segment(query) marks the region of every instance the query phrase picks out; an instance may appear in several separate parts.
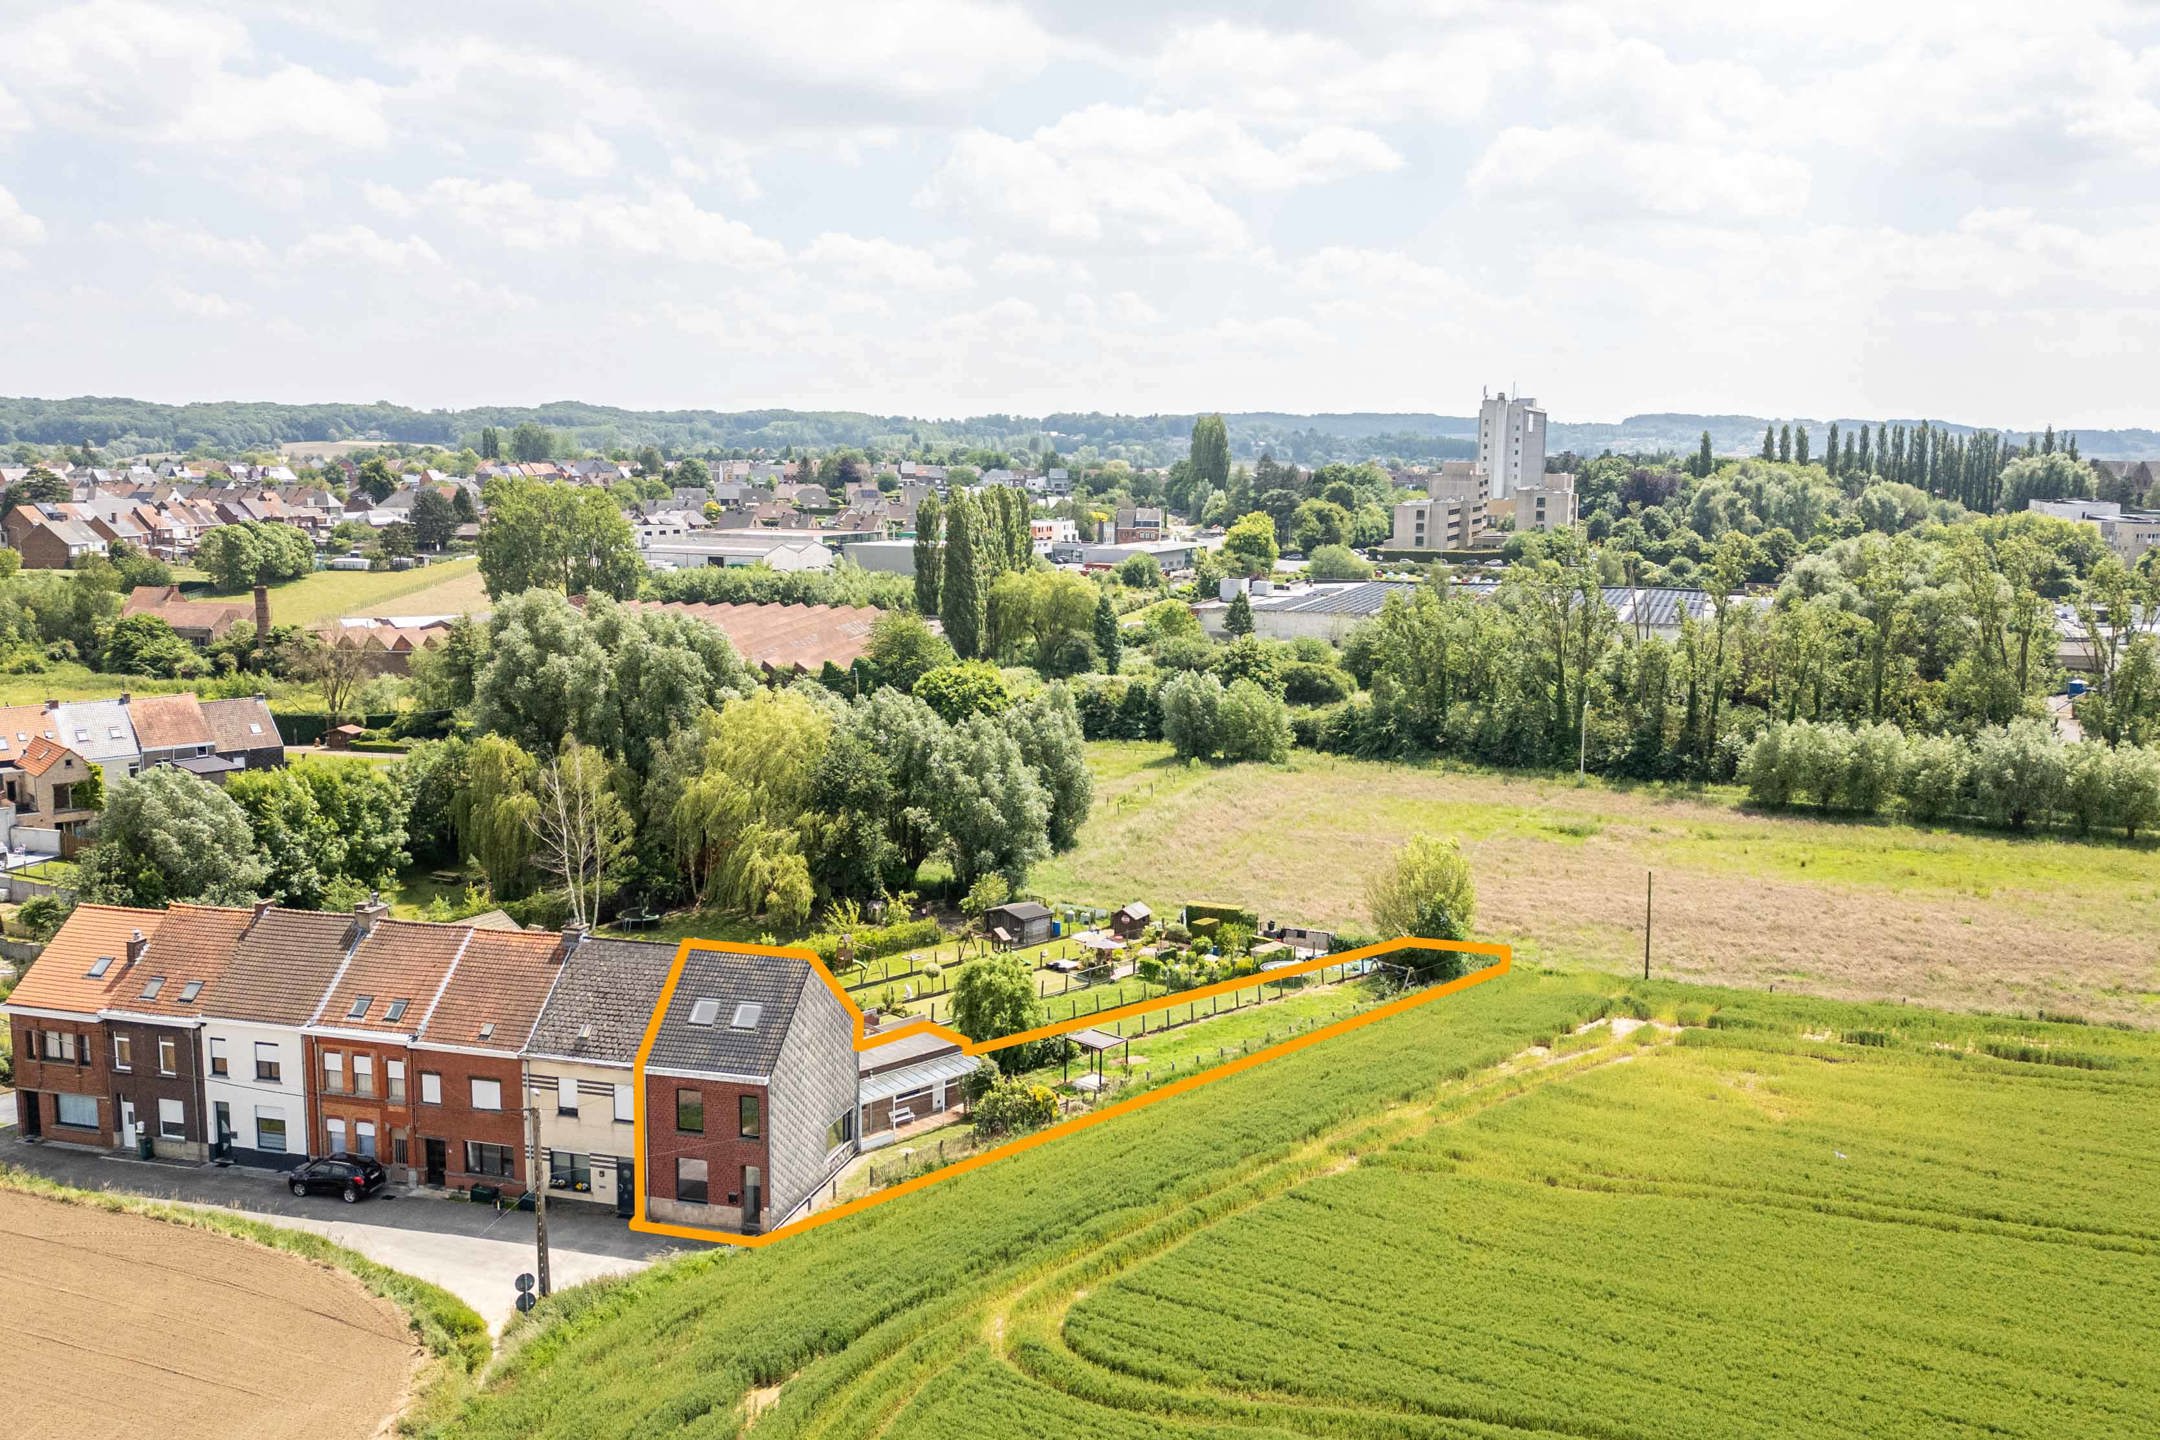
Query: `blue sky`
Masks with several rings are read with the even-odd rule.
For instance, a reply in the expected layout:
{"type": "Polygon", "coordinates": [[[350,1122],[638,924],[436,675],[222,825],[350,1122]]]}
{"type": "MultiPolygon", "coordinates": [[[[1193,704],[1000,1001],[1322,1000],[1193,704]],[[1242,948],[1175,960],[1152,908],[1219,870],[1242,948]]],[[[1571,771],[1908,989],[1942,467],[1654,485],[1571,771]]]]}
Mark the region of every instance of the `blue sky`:
{"type": "Polygon", "coordinates": [[[232,3],[15,3],[0,10],[0,393],[191,399],[384,399],[424,406],[578,398],[645,407],[843,407],[933,415],[1084,409],[1467,410],[1483,385],[1524,387],[1569,421],[1661,410],[1923,415],[1994,424],[2151,425],[2160,273],[2160,18],[2149,4],[1974,2],[1956,11],[1834,1],[1773,11],[1727,3],[1007,4],[960,0],[823,3],[232,3]]]}

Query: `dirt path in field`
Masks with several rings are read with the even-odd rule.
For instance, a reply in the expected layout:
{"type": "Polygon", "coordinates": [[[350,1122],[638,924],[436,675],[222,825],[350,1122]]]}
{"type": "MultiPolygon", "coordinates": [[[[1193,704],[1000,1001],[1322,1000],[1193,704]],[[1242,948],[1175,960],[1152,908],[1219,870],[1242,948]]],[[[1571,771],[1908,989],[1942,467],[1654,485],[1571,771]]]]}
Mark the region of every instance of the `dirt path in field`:
{"type": "Polygon", "coordinates": [[[155,1437],[159,1440],[363,1440],[381,1433],[405,1392],[420,1355],[403,1313],[340,1272],[241,1241],[147,1218],[0,1191],[0,1287],[10,1296],[8,1434],[82,1437],[155,1437]]]}

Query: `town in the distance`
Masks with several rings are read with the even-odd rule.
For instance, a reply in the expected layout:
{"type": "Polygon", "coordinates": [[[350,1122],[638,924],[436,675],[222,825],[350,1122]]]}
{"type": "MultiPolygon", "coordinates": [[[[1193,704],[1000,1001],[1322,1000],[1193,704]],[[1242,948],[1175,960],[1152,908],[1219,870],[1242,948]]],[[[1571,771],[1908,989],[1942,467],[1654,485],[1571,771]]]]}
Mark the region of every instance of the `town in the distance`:
{"type": "MultiPolygon", "coordinates": [[[[1319,1274],[1303,1226],[1335,1226],[1514,1327],[1559,1324],[1514,1293],[1505,1264],[1561,1265],[1544,1211],[1573,1213],[1581,1235],[1745,1268],[1778,1225],[1900,1232],[1857,1262],[1925,1293],[2053,1305],[2077,1287],[2127,1285],[2151,1256],[2138,1216],[2151,1148],[2093,1181],[2086,1164],[2149,1114],[2159,1086],[2150,833],[2160,824],[2160,453],[2093,453],[2091,437],[1921,421],[1657,417],[1669,434],[1579,449],[1538,400],[1493,389],[1474,414],[1347,417],[1010,417],[370,411],[352,434],[333,407],[0,401],[0,919],[9,1123],[0,1128],[0,1220],[43,1234],[32,1210],[95,1197],[112,1233],[70,1240],[68,1265],[104,1284],[148,1242],[129,1228],[194,1215],[170,1300],[225,1315],[189,1288],[244,1242],[326,1259],[377,1310],[350,1404],[371,1418],[414,1375],[404,1422],[416,1434],[614,1434],[564,1371],[518,1369],[521,1332],[601,1366],[609,1405],[650,1405],[626,1371],[647,1306],[695,1305],[700,1359],[661,1361],[672,1383],[725,1372],[728,1415],[848,1413],[833,1392],[803,1386],[875,1347],[894,1286],[993,1287],[917,1324],[964,1347],[1007,1305],[1020,1339],[981,1352],[1075,1434],[1141,1412],[1292,1426],[1319,1347],[1253,1368],[1194,1338],[1167,1317],[1198,1308],[1197,1337],[1247,1324],[1237,1271],[1281,1272],[1253,1302],[1265,1332],[1327,1334],[1326,1307],[1385,1293],[1383,1329],[1433,1322],[1392,1282],[1319,1274]],[[2063,1136],[2092,1194],[1982,1201],[1975,1178],[2024,1152],[2020,1126],[2063,1136]],[[745,1360],[766,1284],[789,1286],[787,1363],[745,1360]],[[1426,1206],[1492,1229],[1461,1247],[1394,1252],[1426,1206]],[[2061,1253],[2061,1273],[2011,1277],[2020,1255],[2061,1253]]],[[[1487,1415],[1468,1397],[1532,1393],[1506,1355],[1349,1368],[1318,1391],[1355,1434],[1389,1429],[1399,1404],[1487,1415]]],[[[2150,1315],[2101,1346],[2108,1388],[2055,1395],[2069,1426],[2007,1424],[2007,1434],[2123,1432],[2150,1315]]],[[[282,1425],[312,1410],[216,1396],[189,1380],[189,1413],[282,1425]]],[[[2006,1354],[1970,1385],[2043,1385],[2062,1353],[2006,1354]]],[[[1688,1347],[1749,1324],[1737,1287],[1689,1322],[1688,1347]]],[[[933,1385],[907,1434],[971,1431],[933,1385]]],[[[1518,1398],[1525,1434],[1570,1430],[1573,1407],[1518,1398]]],[[[1751,1433],[1723,1391],[1695,1433],[1751,1433]]],[[[1814,1265],[1848,1264],[1834,1234],[1799,1242],[1814,1265]]]]}

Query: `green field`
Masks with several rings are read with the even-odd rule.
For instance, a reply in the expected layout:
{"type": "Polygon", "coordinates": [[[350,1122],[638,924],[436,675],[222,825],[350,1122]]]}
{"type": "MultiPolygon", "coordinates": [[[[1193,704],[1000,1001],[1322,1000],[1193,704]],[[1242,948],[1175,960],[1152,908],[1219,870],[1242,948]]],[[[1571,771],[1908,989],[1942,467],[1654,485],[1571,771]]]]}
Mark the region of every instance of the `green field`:
{"type": "Polygon", "coordinates": [[[273,623],[309,625],[346,616],[450,614],[486,609],[488,604],[475,559],[466,556],[407,571],[342,571],[320,570],[295,581],[270,588],[273,623]]]}
{"type": "Polygon", "coordinates": [[[1113,743],[1090,746],[1098,793],[1078,848],[1036,869],[1029,884],[1050,900],[1112,905],[1140,897],[1164,914],[1193,899],[1241,902],[1273,920],[1366,930],[1362,883],[1389,849],[1417,830],[1462,838],[1479,882],[1478,935],[1515,944],[1521,956],[1567,966],[1640,971],[1646,872],[1655,871],[1653,958],[1657,976],[1998,1011],[2063,1012],[2160,1024],[2160,847],[1745,812],[1734,790],[1620,786],[1516,773],[1367,762],[1297,751],[1287,766],[1186,767],[1157,744],[1113,743]]]}
{"type": "Polygon", "coordinates": [[[2149,1033],[1523,971],[762,1250],[703,1255],[558,1297],[516,1331],[484,1394],[444,1433],[472,1437],[730,1436],[831,1437],[1195,1440],[1203,1436],[2077,1436],[2146,1433],[2160,1406],[2160,1228],[2149,1200],[2160,1178],[2150,1119],[2160,1108],[2160,1041],[2149,1033]],[[1669,1022],[1632,1028],[1586,1021],[1648,1014],[1669,1022]]]}

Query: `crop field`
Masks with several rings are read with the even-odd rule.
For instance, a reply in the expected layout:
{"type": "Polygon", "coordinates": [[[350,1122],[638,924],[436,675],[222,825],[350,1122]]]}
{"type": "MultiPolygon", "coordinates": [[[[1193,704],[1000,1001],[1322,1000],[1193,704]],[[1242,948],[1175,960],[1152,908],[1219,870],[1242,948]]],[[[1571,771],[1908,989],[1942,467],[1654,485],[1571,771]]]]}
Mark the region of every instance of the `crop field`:
{"type": "Polygon", "coordinates": [[[1236,1436],[2073,1436],[2148,1433],[2160,1405],[2160,1225],[2149,1202],[2160,1178],[2149,1118],[2160,1109],[2160,1040],[2141,1032],[1519,969],[1512,975],[762,1250],[699,1256],[558,1297],[510,1336],[509,1356],[446,1432],[462,1436],[696,1436],[1183,1440],[1236,1436]]]}
{"type": "Polygon", "coordinates": [[[310,625],[344,616],[450,614],[486,609],[488,604],[474,558],[458,558],[407,571],[319,571],[270,589],[273,623],[310,625]]]}
{"type": "Polygon", "coordinates": [[[1117,742],[1090,745],[1098,792],[1078,848],[1037,868],[1029,883],[1049,900],[1109,904],[1143,898],[1164,914],[1193,899],[1237,901],[1281,921],[1367,930],[1362,882],[1389,849],[1418,830],[1462,838],[1478,878],[1478,934],[1513,944],[1520,958],[1565,966],[1640,973],[1646,872],[1654,871],[1653,973],[1666,978],[2005,1012],[2053,1012],[2160,1025],[2160,847],[1752,813],[1739,808],[1737,791],[1576,784],[1574,778],[1362,762],[1296,751],[1287,766],[1183,767],[1160,745],[1117,742]]]}

